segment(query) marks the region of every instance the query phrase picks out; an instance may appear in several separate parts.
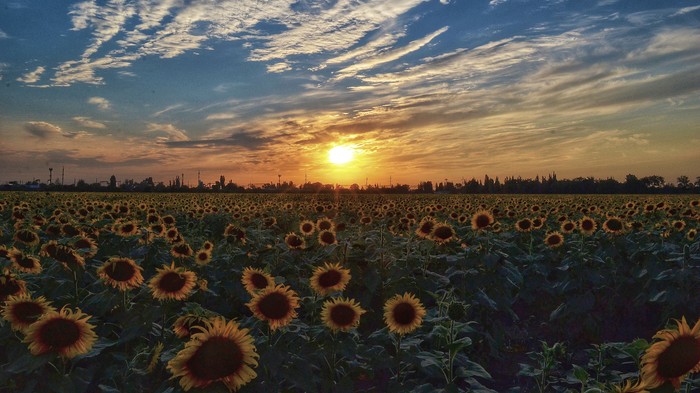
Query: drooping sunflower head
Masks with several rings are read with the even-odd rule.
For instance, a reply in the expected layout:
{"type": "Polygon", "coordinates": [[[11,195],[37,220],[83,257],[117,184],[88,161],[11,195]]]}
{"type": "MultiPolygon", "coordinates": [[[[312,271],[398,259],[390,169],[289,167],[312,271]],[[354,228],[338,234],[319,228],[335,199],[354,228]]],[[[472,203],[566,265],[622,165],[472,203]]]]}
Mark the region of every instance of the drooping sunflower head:
{"type": "Polygon", "coordinates": [[[236,322],[232,321],[226,322],[223,318],[219,317],[207,322],[199,333],[195,333],[185,347],[172,359],[168,363],[167,368],[173,375],[173,379],[180,378],[179,382],[181,387],[186,391],[195,388],[205,388],[217,382],[222,384],[231,392],[236,391],[249,382],[257,376],[253,368],[258,366],[257,360],[259,356],[256,351],[253,337],[249,334],[249,330],[240,328],[236,322]]]}
{"type": "Polygon", "coordinates": [[[157,274],[150,280],[148,284],[154,298],[161,301],[168,300],[183,300],[190,296],[197,282],[196,274],[181,267],[175,267],[173,263],[170,266],[164,265],[162,269],[157,269],[157,274]]]}
{"type": "Polygon", "coordinates": [[[684,316],[677,324],[677,329],[664,329],[657,332],[654,337],[657,341],[647,349],[642,358],[642,379],[649,388],[655,388],[669,381],[678,390],[682,381],[690,373],[697,373],[700,369],[700,319],[691,330],[684,316]]]}
{"type": "Polygon", "coordinates": [[[34,355],[41,355],[46,353],[53,352],[64,358],[72,358],[88,352],[92,347],[97,339],[93,326],[87,322],[91,317],[78,309],[74,312],[65,307],[58,311],[49,311],[44,314],[35,322],[30,325],[25,331],[26,335],[24,342],[28,344],[30,352],[34,355]]]}
{"type": "Polygon", "coordinates": [[[16,249],[9,253],[9,258],[12,263],[12,268],[23,273],[36,274],[42,272],[42,267],[39,259],[33,256],[25,254],[24,252],[16,249]]]}
{"type": "Polygon", "coordinates": [[[384,319],[390,331],[401,335],[409,333],[415,330],[422,324],[422,320],[426,313],[425,309],[419,300],[412,294],[407,292],[402,295],[398,294],[385,302],[384,307],[384,319]]]}
{"type": "Polygon", "coordinates": [[[490,212],[485,210],[481,210],[474,214],[471,219],[471,226],[473,230],[484,230],[494,223],[494,217],[490,212]]]}
{"type": "Polygon", "coordinates": [[[310,279],[310,285],[313,290],[321,296],[325,296],[332,293],[344,290],[351,278],[350,270],[342,268],[339,263],[332,264],[326,263],[321,267],[317,267],[314,271],[312,276],[310,279]]]}
{"type": "Polygon", "coordinates": [[[28,293],[26,286],[26,282],[18,278],[12,273],[5,268],[0,276],[0,308],[2,308],[4,301],[10,296],[20,296],[28,293]]]}
{"type": "Polygon", "coordinates": [[[103,280],[105,284],[117,288],[121,291],[126,291],[140,287],[144,280],[141,272],[143,269],[137,265],[135,261],[129,258],[121,257],[112,257],[107,260],[97,271],[98,276],[103,280]]]}
{"type": "Polygon", "coordinates": [[[232,224],[228,224],[224,232],[224,236],[229,243],[234,243],[238,242],[244,245],[246,244],[246,233],[243,229],[236,225],[232,224]]]}
{"type": "Polygon", "coordinates": [[[73,249],[79,250],[83,250],[83,254],[86,258],[90,258],[96,255],[98,247],[94,239],[87,236],[81,236],[71,244],[73,249]]]}
{"type": "Polygon", "coordinates": [[[348,331],[359,324],[361,315],[367,312],[353,299],[335,298],[324,302],[321,314],[321,318],[325,325],[334,331],[348,331]]]}
{"type": "Polygon", "coordinates": [[[452,226],[446,223],[437,223],[433,228],[429,237],[434,241],[439,244],[444,244],[449,242],[454,239],[456,234],[452,226]]]}
{"type": "Polygon", "coordinates": [[[200,315],[190,313],[177,318],[173,325],[173,331],[177,337],[182,339],[190,337],[192,335],[201,331],[199,328],[206,328],[206,322],[211,321],[211,317],[200,315]]]}
{"type": "Polygon", "coordinates": [[[285,236],[284,241],[286,245],[287,245],[289,249],[294,249],[299,250],[305,248],[306,243],[304,239],[293,232],[290,232],[285,236]]]}
{"type": "Polygon", "coordinates": [[[44,297],[40,297],[33,299],[29,294],[24,294],[19,296],[9,296],[5,303],[5,307],[2,311],[2,315],[4,319],[10,322],[12,329],[23,332],[33,323],[37,321],[42,315],[50,311],[56,311],[44,297]]]}
{"type": "Polygon", "coordinates": [[[336,244],[337,240],[335,231],[331,230],[321,230],[318,235],[318,240],[319,244],[326,246],[329,245],[336,244]]]}
{"type": "Polygon", "coordinates": [[[552,249],[557,248],[563,245],[564,241],[564,238],[562,234],[556,231],[555,231],[546,235],[544,242],[548,247],[552,249]]]}
{"type": "Polygon", "coordinates": [[[296,310],[299,306],[299,299],[296,293],[287,286],[279,285],[267,287],[255,293],[252,299],[247,305],[251,311],[260,320],[267,321],[271,330],[275,330],[288,324],[297,316],[296,310]]]}
{"type": "Polygon", "coordinates": [[[194,252],[189,244],[185,242],[179,242],[181,243],[174,244],[171,248],[170,252],[173,257],[178,258],[184,258],[192,256],[194,252]]]}
{"type": "Polygon", "coordinates": [[[243,271],[241,281],[245,287],[246,291],[252,295],[258,291],[266,288],[275,285],[274,278],[269,274],[259,269],[249,267],[245,267],[243,271]]]}
{"type": "Polygon", "coordinates": [[[31,230],[27,229],[19,229],[14,233],[13,239],[17,242],[21,243],[29,247],[33,247],[39,244],[40,239],[37,233],[31,230]]]}
{"type": "Polygon", "coordinates": [[[631,379],[627,379],[624,383],[619,385],[613,386],[613,393],[649,393],[646,384],[641,380],[634,381],[634,383],[631,379]]]}

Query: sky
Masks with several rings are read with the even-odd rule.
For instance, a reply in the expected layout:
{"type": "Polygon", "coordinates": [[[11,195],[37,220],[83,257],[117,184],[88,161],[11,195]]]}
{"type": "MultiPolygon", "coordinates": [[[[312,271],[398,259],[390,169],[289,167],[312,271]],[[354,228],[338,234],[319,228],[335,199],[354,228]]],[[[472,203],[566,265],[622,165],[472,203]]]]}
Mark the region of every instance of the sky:
{"type": "Polygon", "coordinates": [[[239,184],[305,180],[339,184],[416,184],[422,180],[460,182],[464,179],[557,174],[558,178],[588,177],[625,179],[625,175],[660,175],[673,183],[679,175],[700,176],[700,0],[241,0],[142,0],[42,1],[0,0],[0,182],[38,179],[47,183],[51,166],[54,181],[65,167],[65,182],[116,179],[168,181],[183,173],[185,183],[195,185],[198,174],[206,184],[222,176],[239,184]],[[344,165],[328,161],[328,150],[341,145],[354,149],[354,159],[344,165]]]}

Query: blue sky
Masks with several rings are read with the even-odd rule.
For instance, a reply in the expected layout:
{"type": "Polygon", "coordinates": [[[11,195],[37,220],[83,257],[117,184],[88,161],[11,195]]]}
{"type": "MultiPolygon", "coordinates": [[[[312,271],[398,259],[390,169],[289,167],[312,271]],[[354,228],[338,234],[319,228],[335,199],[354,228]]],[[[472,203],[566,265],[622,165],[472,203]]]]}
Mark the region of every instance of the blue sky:
{"type": "Polygon", "coordinates": [[[591,176],[624,178],[625,174],[700,177],[700,1],[448,0],[263,1],[105,0],[76,2],[0,1],[0,181],[48,177],[48,167],[66,167],[67,179],[153,178],[166,181],[181,173],[193,180],[199,170],[206,182],[222,175],[239,183],[277,181],[277,175],[300,184],[304,178],[339,184],[399,182],[413,184],[423,180],[516,176],[532,177],[555,171],[559,177],[591,176]],[[327,162],[327,150],[342,143],[355,149],[355,160],[342,166],[327,162]]]}

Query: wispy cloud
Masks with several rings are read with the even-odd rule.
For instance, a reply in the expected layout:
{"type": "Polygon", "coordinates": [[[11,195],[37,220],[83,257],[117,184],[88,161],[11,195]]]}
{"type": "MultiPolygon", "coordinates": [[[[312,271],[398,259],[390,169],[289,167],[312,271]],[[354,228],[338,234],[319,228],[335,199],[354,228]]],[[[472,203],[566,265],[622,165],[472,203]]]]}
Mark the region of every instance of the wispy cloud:
{"type": "Polygon", "coordinates": [[[9,35],[2,30],[0,28],[0,39],[6,39],[10,38],[9,35]]]}
{"type": "Polygon", "coordinates": [[[33,71],[26,73],[17,79],[17,81],[25,83],[30,84],[38,82],[41,78],[41,75],[46,71],[45,67],[41,66],[39,66],[33,71]]]}
{"type": "Polygon", "coordinates": [[[87,102],[90,104],[95,105],[102,111],[106,111],[111,109],[111,102],[105,98],[96,96],[94,97],[90,97],[87,102]]]}
{"type": "Polygon", "coordinates": [[[178,128],[172,124],[164,123],[148,123],[147,126],[146,132],[151,133],[155,133],[166,134],[163,136],[159,136],[155,139],[159,142],[177,142],[188,141],[189,139],[186,132],[178,128]]]}
{"type": "Polygon", "coordinates": [[[87,117],[73,117],[73,120],[78,124],[83,127],[85,127],[97,129],[105,129],[107,126],[101,122],[95,121],[87,117]]]}

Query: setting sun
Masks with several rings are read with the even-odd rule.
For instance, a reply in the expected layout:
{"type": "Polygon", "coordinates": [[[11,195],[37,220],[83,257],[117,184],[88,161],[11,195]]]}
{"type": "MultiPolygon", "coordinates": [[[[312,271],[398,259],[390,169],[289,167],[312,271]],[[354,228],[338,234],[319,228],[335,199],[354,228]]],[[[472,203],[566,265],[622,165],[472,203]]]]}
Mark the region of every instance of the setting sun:
{"type": "Polygon", "coordinates": [[[328,152],[329,161],[334,164],[344,164],[352,160],[354,155],[354,151],[351,147],[343,146],[337,146],[333,148],[328,152]]]}

